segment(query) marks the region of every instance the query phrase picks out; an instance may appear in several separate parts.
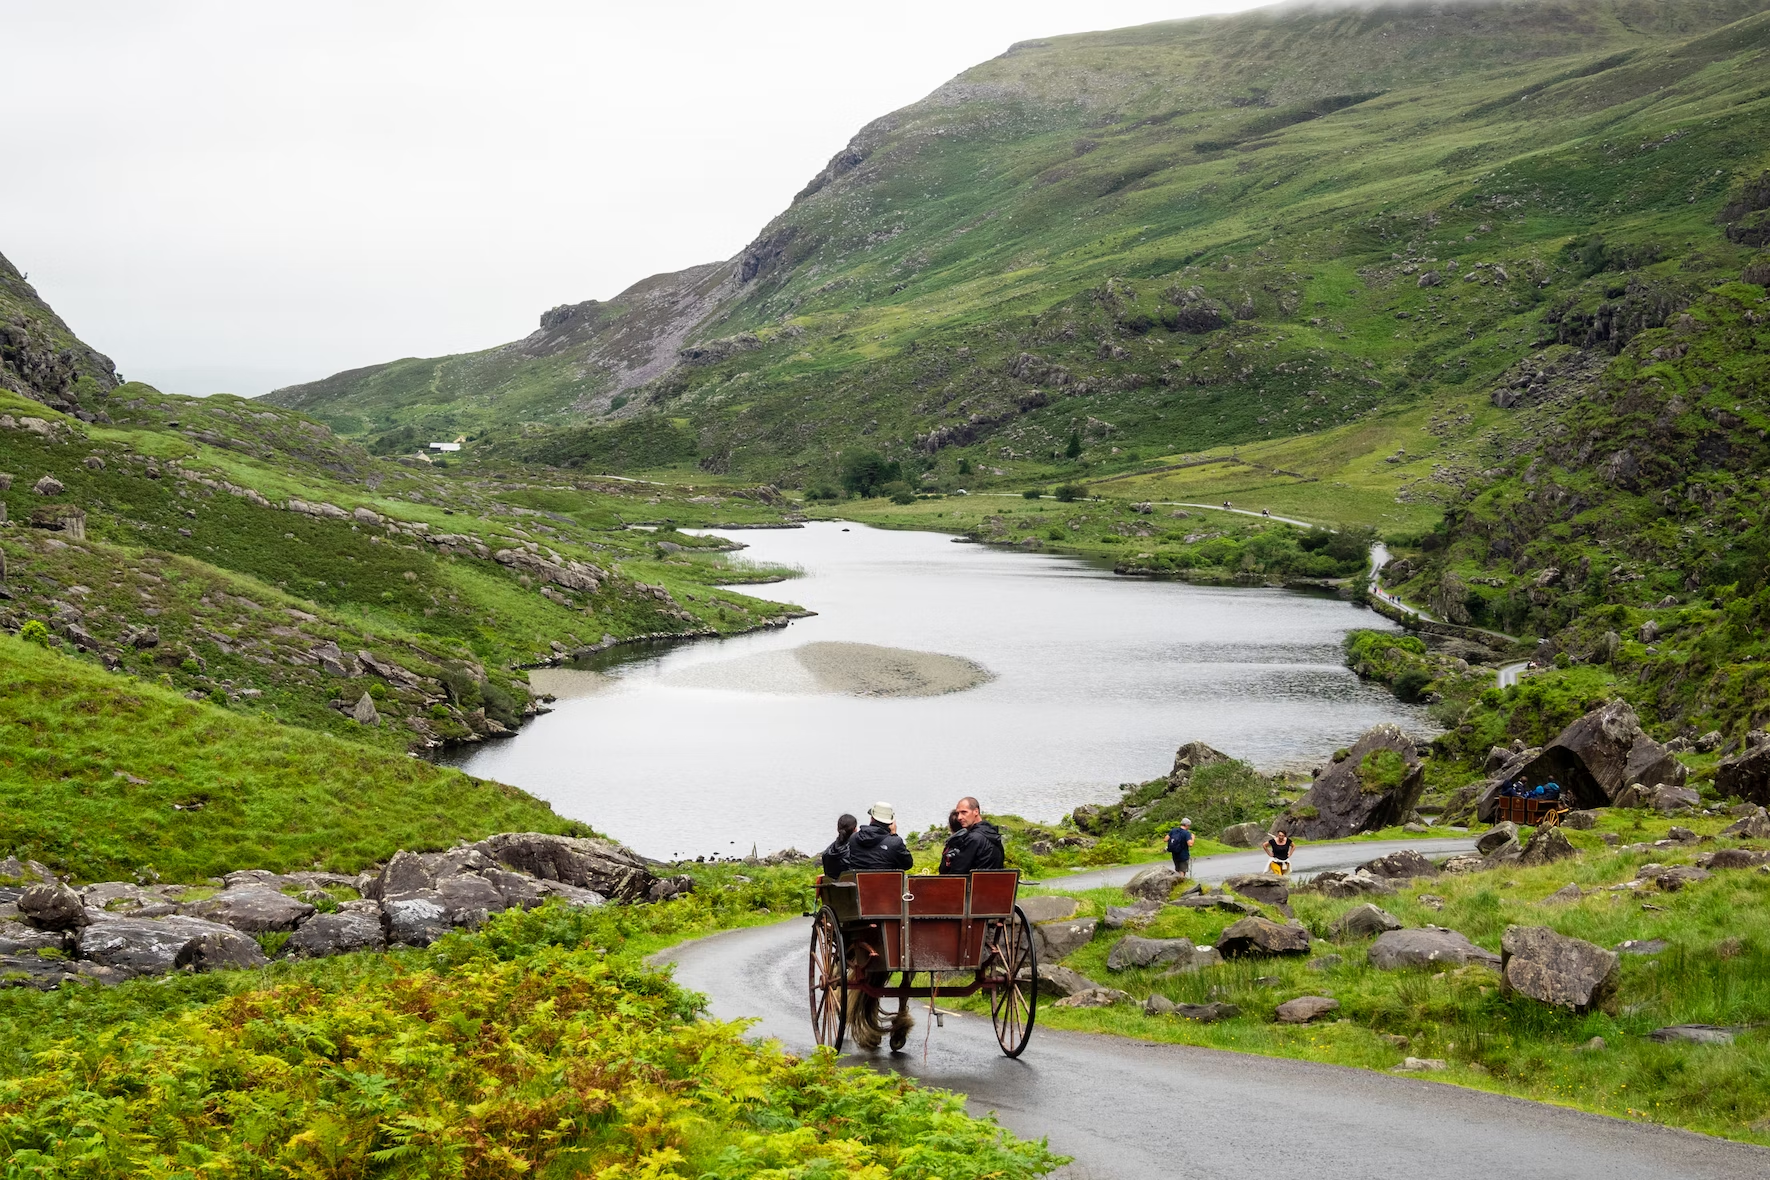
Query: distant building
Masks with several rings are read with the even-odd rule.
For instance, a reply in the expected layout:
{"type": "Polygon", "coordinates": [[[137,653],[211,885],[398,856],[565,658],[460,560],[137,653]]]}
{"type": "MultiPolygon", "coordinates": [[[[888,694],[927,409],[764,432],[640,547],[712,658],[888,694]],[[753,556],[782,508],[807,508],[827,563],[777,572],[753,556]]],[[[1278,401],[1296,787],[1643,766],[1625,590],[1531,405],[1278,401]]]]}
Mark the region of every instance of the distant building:
{"type": "Polygon", "coordinates": [[[428,445],[430,450],[442,452],[456,452],[462,450],[462,444],[458,442],[433,442],[428,445]]]}

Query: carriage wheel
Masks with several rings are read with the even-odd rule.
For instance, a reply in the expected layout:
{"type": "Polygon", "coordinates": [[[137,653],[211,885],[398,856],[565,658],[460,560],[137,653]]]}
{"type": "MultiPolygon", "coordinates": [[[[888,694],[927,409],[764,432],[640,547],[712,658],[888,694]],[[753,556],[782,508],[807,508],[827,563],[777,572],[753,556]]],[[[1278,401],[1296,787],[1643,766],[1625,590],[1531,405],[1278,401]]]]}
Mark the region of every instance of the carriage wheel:
{"type": "Polygon", "coordinates": [[[811,935],[809,967],[809,996],[812,1027],[816,1044],[841,1051],[846,1030],[848,987],[848,974],[844,941],[833,911],[826,905],[815,917],[811,935]]]}
{"type": "Polygon", "coordinates": [[[1027,1045],[1034,1025],[1037,1002],[1037,961],[1030,924],[1023,911],[1017,905],[1013,915],[1002,924],[996,949],[1001,974],[990,993],[992,1022],[1002,1051],[1011,1058],[1018,1057],[1027,1045]]]}

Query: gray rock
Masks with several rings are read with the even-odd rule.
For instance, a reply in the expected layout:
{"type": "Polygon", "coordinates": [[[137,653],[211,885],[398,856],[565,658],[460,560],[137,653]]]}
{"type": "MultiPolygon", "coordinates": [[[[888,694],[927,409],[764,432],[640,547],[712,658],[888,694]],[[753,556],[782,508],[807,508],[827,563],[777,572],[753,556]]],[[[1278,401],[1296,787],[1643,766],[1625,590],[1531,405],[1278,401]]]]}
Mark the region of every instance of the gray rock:
{"type": "Polygon", "coordinates": [[[1558,904],[1579,901],[1584,895],[1583,890],[1575,883],[1570,883],[1544,899],[1544,904],[1558,904]]]}
{"type": "Polygon", "coordinates": [[[1518,861],[1521,866],[1535,866],[1551,863],[1577,855],[1577,850],[1559,828],[1537,828],[1522,851],[1518,861]]]}
{"type": "Polygon", "coordinates": [[[481,875],[496,888],[504,899],[504,908],[531,909],[541,904],[544,894],[538,882],[528,875],[497,868],[488,868],[481,875]]]}
{"type": "Polygon", "coordinates": [[[595,908],[606,904],[608,899],[596,891],[558,882],[542,882],[541,884],[546,896],[573,908],[595,908]]]}
{"type": "Polygon", "coordinates": [[[1482,857],[1479,869],[1490,870],[1519,860],[1525,848],[1515,839],[1500,844],[1482,857]]]}
{"type": "Polygon", "coordinates": [[[1093,938],[1098,926],[1098,919],[1090,917],[1034,924],[1032,928],[1038,962],[1056,963],[1089,943],[1093,938]]]}
{"type": "Polygon", "coordinates": [[[1229,877],[1224,882],[1224,888],[1239,894],[1261,905],[1282,906],[1288,903],[1289,889],[1284,880],[1270,873],[1260,874],[1246,874],[1229,877]]]}
{"type": "Polygon", "coordinates": [[[1229,756],[1199,741],[1194,741],[1182,746],[1177,750],[1173,765],[1168,777],[1171,784],[1175,786],[1185,785],[1190,779],[1193,772],[1203,766],[1230,761],[1229,756]]]}
{"type": "Polygon", "coordinates": [[[549,881],[555,881],[596,892],[606,898],[623,902],[645,899],[655,879],[644,861],[629,849],[613,841],[591,838],[558,836],[539,833],[503,833],[474,846],[498,863],[549,881]]]}
{"type": "Polygon", "coordinates": [[[1502,938],[1502,982],[1505,990],[1549,1005],[1566,1007],[1581,1013],[1596,1009],[1610,1010],[1619,981],[1619,955],[1584,941],[1561,935],[1546,927],[1512,927],[1508,927],[1502,938]]]}
{"type": "Polygon", "coordinates": [[[1145,967],[1191,959],[1195,948],[1190,939],[1148,939],[1132,935],[1123,938],[1112,948],[1107,961],[1108,969],[1114,971],[1145,967]]]}
{"type": "Polygon", "coordinates": [[[216,922],[250,933],[285,931],[293,931],[299,923],[315,913],[315,907],[309,903],[257,885],[239,889],[229,889],[206,899],[182,905],[180,909],[182,913],[216,922]]]}
{"type": "Polygon", "coordinates": [[[1316,996],[1302,996],[1278,1005],[1275,1011],[1275,1018],[1279,1023],[1298,1024],[1305,1024],[1338,1010],[1340,1006],[1337,1000],[1328,997],[1316,996]]]}
{"type": "Polygon", "coordinates": [[[1169,904],[1179,907],[1196,910],[1217,908],[1218,900],[1222,900],[1222,895],[1212,894],[1207,894],[1201,892],[1181,895],[1169,904]]]}
{"type": "Polygon", "coordinates": [[[1074,916],[1080,907],[1080,902],[1077,898],[1058,895],[1020,897],[1017,904],[1025,914],[1029,922],[1036,923],[1048,921],[1068,919],[1074,916]]]}
{"type": "Polygon", "coordinates": [[[341,912],[318,914],[304,923],[285,943],[284,953],[304,957],[320,957],[362,951],[380,951],[386,948],[386,939],[379,913],[341,912]]]}
{"type": "Polygon", "coordinates": [[[223,969],[244,969],[264,966],[269,962],[256,940],[234,929],[201,934],[187,942],[178,955],[175,964],[176,968],[200,972],[223,969]]]}
{"type": "Polygon", "coordinates": [[[1179,1006],[1159,993],[1151,993],[1146,999],[1144,1006],[1145,1015],[1171,1015],[1179,1012],[1179,1006]]]}
{"type": "Polygon", "coordinates": [[[1701,1024],[1686,1024],[1663,1027],[1647,1034],[1648,1039],[1661,1043],[1730,1044],[1734,1042],[1736,1030],[1725,1027],[1701,1024]]]}
{"type": "Polygon", "coordinates": [[[1595,828],[1603,813],[1602,809],[1572,810],[1562,821],[1562,826],[1575,830],[1591,830],[1595,828]]]}
{"type": "Polygon", "coordinates": [[[383,923],[389,943],[426,947],[449,932],[451,928],[446,909],[439,894],[433,891],[427,893],[413,894],[382,901],[383,923]]]}
{"type": "Polygon", "coordinates": [[[1396,885],[1389,879],[1374,876],[1361,868],[1350,873],[1327,871],[1319,874],[1305,887],[1331,898],[1346,898],[1371,895],[1386,896],[1396,892],[1396,885]]]}
{"type": "Polygon", "coordinates": [[[0,919],[0,955],[13,956],[37,956],[40,951],[47,951],[53,954],[73,954],[79,942],[70,932],[59,930],[43,930],[12,921],[0,919]]]}
{"type": "Polygon", "coordinates": [[[1348,911],[1335,920],[1329,930],[1338,937],[1371,937],[1402,928],[1402,922],[1393,915],[1371,903],[1366,903],[1348,911]]]}
{"type": "MultiPolygon", "coordinates": [[[[378,726],[381,721],[372,697],[365,691],[352,708],[348,711],[347,715],[360,724],[367,726],[378,726]]],[[[343,674],[346,670],[340,665],[336,674],[343,674]]]]}
{"type": "Polygon", "coordinates": [[[1052,1007],[1061,1008],[1095,1008],[1112,1006],[1117,1004],[1131,1001],[1132,997],[1122,990],[1102,987],[1077,993],[1054,1002],[1052,1007]]]}
{"type": "Polygon", "coordinates": [[[1733,797],[1764,807],[1770,807],[1770,746],[1760,746],[1722,760],[1716,768],[1715,787],[1721,797],[1733,797]]]}
{"type": "Polygon", "coordinates": [[[1621,954],[1627,954],[1647,956],[1663,952],[1669,944],[1665,940],[1659,939],[1648,939],[1646,940],[1626,940],[1618,944],[1614,949],[1621,954]]]}
{"type": "Polygon", "coordinates": [[[1419,1072],[1440,1071],[1448,1068],[1447,1062],[1441,1059],[1419,1058],[1410,1056],[1405,1058],[1402,1064],[1393,1067],[1393,1072],[1419,1072]]]}
{"type": "Polygon", "coordinates": [[[1178,975],[1191,973],[1213,967],[1221,966],[1223,962],[1222,954],[1213,946],[1195,946],[1190,957],[1183,957],[1175,962],[1166,975],[1178,975]]]}
{"type": "Polygon", "coordinates": [[[1707,880],[1712,876],[1705,870],[1691,866],[1675,866],[1654,874],[1653,879],[1658,888],[1667,892],[1676,892],[1688,885],[1707,880]]]}
{"type": "Polygon", "coordinates": [[[75,930],[88,924],[89,919],[81,895],[64,883],[56,880],[49,880],[27,887],[14,903],[26,923],[39,929],[50,930],[75,930]]]}
{"type": "Polygon", "coordinates": [[[1218,937],[1217,950],[1226,958],[1253,956],[1272,956],[1308,953],[1310,941],[1307,931],[1300,925],[1283,925],[1258,916],[1249,916],[1231,925],[1218,937]]]}
{"type": "Polygon", "coordinates": [[[507,908],[508,904],[503,895],[493,883],[478,875],[460,874],[439,879],[435,891],[437,903],[443,908],[446,920],[452,926],[475,928],[484,923],[491,914],[507,908]]]}
{"type": "Polygon", "coordinates": [[[1745,839],[1770,839],[1770,814],[1761,806],[1754,812],[1743,817],[1722,831],[1721,836],[1745,839]]]}
{"type": "Polygon", "coordinates": [[[1331,764],[1277,826],[1302,839],[1334,839],[1398,824],[1417,804],[1424,785],[1424,766],[1413,743],[1398,727],[1385,722],[1365,733],[1342,760],[1331,764]],[[1370,791],[1361,770],[1365,759],[1387,751],[1399,756],[1403,764],[1400,782],[1389,789],[1370,791]]]}
{"type": "Polygon", "coordinates": [[[1254,904],[1219,894],[1212,898],[1214,908],[1234,913],[1246,915],[1256,915],[1260,913],[1260,908],[1254,904]]]}
{"type": "Polygon", "coordinates": [[[1330,954],[1313,957],[1308,964],[1310,970],[1320,972],[1329,971],[1342,965],[1344,961],[1341,955],[1330,954]]]}
{"type": "Polygon", "coordinates": [[[1726,848],[1699,855],[1696,860],[1697,868],[1712,870],[1751,868],[1770,863],[1770,851],[1759,851],[1742,848],[1726,848]]]}
{"type": "Polygon", "coordinates": [[[112,969],[122,977],[168,973],[183,965],[179,959],[189,945],[198,939],[211,938],[224,945],[241,935],[230,927],[190,916],[175,915],[161,918],[105,917],[84,929],[80,937],[80,956],[99,966],[112,969]]]}
{"type": "Polygon", "coordinates": [[[379,900],[393,899],[426,893],[434,890],[436,882],[434,874],[419,855],[401,849],[390,859],[377,878],[364,891],[366,896],[379,900]]]}
{"type": "Polygon", "coordinates": [[[1219,842],[1232,847],[1253,848],[1259,847],[1266,840],[1268,833],[1265,825],[1257,822],[1248,822],[1230,826],[1223,829],[1219,836],[1219,842]]]}
{"type": "Polygon", "coordinates": [[[647,900],[654,902],[661,902],[692,893],[695,886],[694,878],[686,874],[682,874],[656,880],[647,892],[647,900]]]}
{"type": "Polygon", "coordinates": [[[266,870],[258,869],[245,869],[227,873],[222,876],[223,885],[228,889],[260,888],[278,891],[295,883],[291,878],[266,870]]]}
{"type": "Polygon", "coordinates": [[[1664,812],[1673,812],[1688,808],[1701,808],[1701,797],[1698,792],[1689,788],[1662,783],[1655,786],[1649,794],[1646,801],[1649,807],[1664,812]]]}
{"type": "Polygon", "coordinates": [[[1110,929],[1139,929],[1151,923],[1160,912],[1162,903],[1145,900],[1129,906],[1118,906],[1108,907],[1103,920],[1106,927],[1110,929]]]}
{"type": "Polygon", "coordinates": [[[1158,866],[1144,869],[1135,874],[1123,888],[1125,893],[1132,897],[1164,902],[1182,882],[1181,876],[1169,866],[1158,866]]]}
{"type": "Polygon", "coordinates": [[[1508,843],[1518,843],[1520,832],[1518,825],[1510,821],[1502,821],[1494,826],[1477,839],[1476,850],[1484,856],[1508,843]]]}
{"type": "Polygon", "coordinates": [[[1098,989],[1102,986],[1074,970],[1054,964],[1047,964],[1041,961],[1038,965],[1038,994],[1058,999],[1088,991],[1098,989]]]}
{"type": "Polygon", "coordinates": [[[1367,959],[1373,967],[1383,970],[1426,967],[1435,968],[1461,966],[1473,963],[1500,966],[1500,957],[1473,944],[1461,932],[1435,927],[1426,928],[1393,930],[1380,935],[1367,952],[1367,959]]]}
{"type": "Polygon", "coordinates": [[[34,953],[14,955],[0,952],[0,989],[15,987],[28,987],[42,991],[48,991],[79,978],[75,964],[61,959],[40,957],[34,953]]]}
{"type": "Polygon", "coordinates": [[[1234,1004],[1220,1002],[1203,1004],[1178,1004],[1173,1015],[1203,1023],[1212,1023],[1239,1017],[1242,1011],[1234,1004]]]}
{"type": "Polygon", "coordinates": [[[1414,849],[1403,849],[1359,866],[1361,870],[1373,876],[1395,880],[1434,876],[1438,869],[1423,855],[1414,849]]]}

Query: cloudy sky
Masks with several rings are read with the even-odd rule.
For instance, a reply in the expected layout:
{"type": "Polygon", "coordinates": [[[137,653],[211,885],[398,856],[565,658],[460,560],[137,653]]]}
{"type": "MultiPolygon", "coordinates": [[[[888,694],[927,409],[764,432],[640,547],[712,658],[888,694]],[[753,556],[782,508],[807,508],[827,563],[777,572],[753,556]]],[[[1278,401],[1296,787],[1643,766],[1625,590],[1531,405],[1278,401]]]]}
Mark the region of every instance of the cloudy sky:
{"type": "Polygon", "coordinates": [[[806,2],[414,2],[294,3],[0,0],[7,60],[7,178],[0,186],[0,248],[86,341],[111,355],[123,374],[177,393],[252,393],[381,360],[479,349],[524,336],[548,306],[612,295],[644,275],[732,256],[860,126],[1021,39],[1253,7],[1249,0],[905,0],[883,5],[806,2]]]}

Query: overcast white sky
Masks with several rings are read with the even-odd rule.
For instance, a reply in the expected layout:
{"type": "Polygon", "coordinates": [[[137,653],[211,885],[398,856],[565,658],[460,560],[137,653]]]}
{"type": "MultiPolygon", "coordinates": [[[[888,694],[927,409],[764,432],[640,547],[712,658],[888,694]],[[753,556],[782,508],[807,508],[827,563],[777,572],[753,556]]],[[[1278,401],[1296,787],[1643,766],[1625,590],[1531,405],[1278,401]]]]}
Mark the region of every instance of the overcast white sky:
{"type": "Polygon", "coordinates": [[[110,354],[123,374],[177,393],[252,393],[381,360],[479,349],[524,336],[548,306],[611,296],[642,276],[732,256],[860,126],[1021,39],[1254,7],[1252,0],[903,0],[885,5],[792,0],[765,3],[435,2],[164,3],[0,0],[6,79],[6,178],[0,185],[0,247],[85,341],[110,354]]]}

